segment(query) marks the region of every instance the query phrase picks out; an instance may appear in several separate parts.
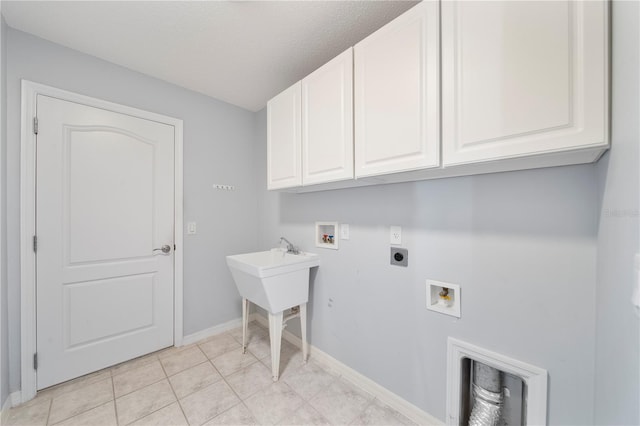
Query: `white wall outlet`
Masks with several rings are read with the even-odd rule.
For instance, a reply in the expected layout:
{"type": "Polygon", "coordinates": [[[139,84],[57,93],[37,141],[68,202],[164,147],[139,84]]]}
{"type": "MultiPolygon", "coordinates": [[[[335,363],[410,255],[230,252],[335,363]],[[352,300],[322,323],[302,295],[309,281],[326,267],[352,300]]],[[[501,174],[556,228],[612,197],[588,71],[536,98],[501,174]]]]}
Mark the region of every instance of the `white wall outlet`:
{"type": "Polygon", "coordinates": [[[390,244],[394,245],[398,245],[402,244],[402,228],[399,226],[391,226],[390,229],[390,244]]]}
{"type": "Polygon", "coordinates": [[[343,240],[349,240],[350,236],[350,232],[349,225],[347,224],[341,224],[340,227],[340,233],[341,231],[340,238],[343,240]]]}
{"type": "Polygon", "coordinates": [[[188,222],[187,225],[187,234],[192,235],[196,234],[197,229],[196,224],[196,222],[188,222]]]}

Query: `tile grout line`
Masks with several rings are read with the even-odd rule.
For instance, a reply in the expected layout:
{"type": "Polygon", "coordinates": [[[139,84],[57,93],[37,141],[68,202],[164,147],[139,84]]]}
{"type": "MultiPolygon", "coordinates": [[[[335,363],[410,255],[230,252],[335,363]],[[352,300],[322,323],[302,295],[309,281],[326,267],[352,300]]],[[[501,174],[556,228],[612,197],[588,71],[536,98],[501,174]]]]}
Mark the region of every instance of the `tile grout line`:
{"type": "MultiPolygon", "coordinates": [[[[113,381],[113,377],[112,380],[114,388],[114,402],[117,398],[118,399],[131,394],[137,391],[144,389],[161,381],[165,379],[168,379],[168,375],[167,377],[161,362],[158,360],[163,371],[163,374],[165,374],[165,377],[159,379],[153,382],[149,383],[144,386],[135,389],[123,394],[116,397],[115,388],[115,384],[113,381]]],[[[143,365],[143,366],[136,368],[124,373],[119,374],[116,376],[120,376],[131,373],[137,370],[149,366],[147,365],[143,365]]]]}
{"type": "MultiPolygon", "coordinates": [[[[179,402],[172,387],[165,370],[159,357],[157,360],[159,362],[165,377],[162,378],[141,388],[135,390],[123,395],[119,396],[118,399],[156,384],[166,379],[176,399],[174,402],[179,402]]],[[[148,413],[143,416],[133,420],[126,425],[128,425],[145,418],[167,407],[173,403],[173,402],[168,404],[148,413]]],[[[121,374],[126,374],[130,372],[126,372],[121,374]]],[[[142,366],[138,367],[141,368],[146,366],[142,366]]],[[[135,369],[131,370],[132,372],[138,368],[135,369]]],[[[115,398],[114,403],[115,405],[115,398]]],[[[186,415],[185,418],[186,420],[186,415]]],[[[119,423],[118,419],[117,420],[119,423]]],[[[122,426],[124,425],[119,425],[122,426]]]]}
{"type": "MultiPolygon", "coordinates": [[[[246,405],[245,401],[262,391],[272,386],[277,382],[270,383],[269,385],[249,395],[245,398],[240,397],[240,396],[230,384],[227,380],[227,377],[222,374],[215,366],[212,359],[209,359],[214,368],[219,373],[223,380],[236,396],[239,399],[240,403],[232,406],[213,417],[205,421],[205,423],[214,419],[235,407],[242,404],[252,416],[253,420],[257,420],[252,410],[246,405]]],[[[238,370],[228,374],[229,377],[240,372],[252,366],[257,363],[261,363],[261,359],[257,358],[247,346],[247,349],[250,353],[257,361],[250,364],[238,370]]],[[[240,350],[242,347],[242,342],[237,339],[228,332],[224,332],[230,335],[233,339],[241,345],[240,350]]],[[[238,349],[236,348],[219,355],[217,358],[238,349]]],[[[306,401],[301,397],[303,403],[306,401]]]]}
{"type": "MultiPolygon", "coordinates": [[[[207,360],[174,374],[165,378],[169,381],[170,386],[171,386],[175,394],[175,391],[171,382],[170,378],[194,368],[195,368],[207,363],[211,363],[210,362],[209,358],[207,360]]],[[[199,391],[200,390],[196,390],[189,393],[185,395],[181,398],[179,399],[183,399],[188,397],[199,391]]],[[[207,386],[206,387],[216,383],[218,382],[214,382],[207,386]]],[[[177,396],[177,393],[176,396],[177,400],[179,400],[177,396]]]]}
{"type": "MultiPolygon", "coordinates": [[[[282,383],[288,387],[295,395],[299,397],[302,402],[301,405],[292,410],[290,414],[292,414],[307,404],[310,405],[308,400],[306,399],[295,390],[290,384],[286,382],[286,377],[279,377],[279,380],[270,384],[270,385],[248,396],[247,399],[248,399],[261,392],[278,383],[282,383]]],[[[270,356],[268,355],[260,359],[256,357],[251,351],[248,347],[247,348],[255,358],[267,368],[270,367],[261,361],[270,356]]],[[[282,422],[287,414],[286,412],[283,417],[278,419],[275,423],[278,424],[282,422]]],[[[301,369],[305,364],[297,368],[296,371],[301,369]]],[[[253,416],[253,412],[247,407],[253,416]]],[[[240,399],[244,403],[245,399],[240,399]]],[[[248,366],[244,368],[248,368],[248,366]]],[[[243,369],[239,370],[240,371],[243,369]]],[[[255,415],[254,418],[255,420],[255,415]]]]}
{"type": "Polygon", "coordinates": [[[49,425],[49,421],[51,416],[52,407],[53,403],[53,399],[52,397],[49,401],[49,405],[46,422],[44,423],[47,425],[49,425]]]}
{"type": "Polygon", "coordinates": [[[248,413],[250,413],[250,414],[252,418],[255,422],[256,426],[257,425],[259,424],[253,413],[247,405],[246,406],[245,400],[241,400],[241,402],[240,404],[244,406],[248,413]]]}
{"type": "Polygon", "coordinates": [[[115,416],[116,422],[117,425],[120,426],[120,423],[118,415],[118,411],[116,402],[115,383],[113,378],[113,374],[110,369],[111,375],[112,386],[113,398],[113,403],[115,416]]]}
{"type": "MultiPolygon", "coordinates": [[[[301,408],[306,404],[308,404],[308,402],[286,382],[283,382],[295,395],[299,397],[302,402],[303,403],[299,406],[295,407],[295,409],[291,410],[291,414],[295,413],[297,411],[301,408]]],[[[280,424],[288,413],[285,413],[283,417],[279,418],[275,423],[276,424],[280,424]]]]}
{"type": "MultiPolygon", "coordinates": [[[[325,415],[321,413],[312,405],[310,401],[314,399],[318,395],[322,392],[327,389],[335,382],[339,379],[339,376],[332,376],[333,378],[328,385],[325,386],[308,399],[305,398],[296,391],[291,385],[287,384],[295,393],[299,395],[304,402],[303,406],[306,404],[322,416],[322,418],[329,422],[325,415]]],[[[299,370],[304,367],[304,363],[302,366],[297,369],[299,370]]],[[[327,371],[320,367],[324,372],[328,374],[327,371]]],[[[285,382],[286,384],[286,378],[284,378],[285,382]]],[[[307,364],[309,361],[307,359],[307,364]]]]}
{"type": "MultiPolygon", "coordinates": [[[[115,395],[113,395],[113,398],[90,408],[85,409],[68,417],[63,418],[55,423],[58,424],[87,412],[105,404],[113,400],[115,405],[115,395]]],[[[111,375],[108,379],[106,378],[95,382],[90,384],[91,385],[84,386],[78,389],[74,390],[74,392],[88,386],[96,385],[102,381],[111,380],[113,388],[113,381],[111,375]]],[[[49,425],[49,422],[52,411],[54,398],[53,397],[50,399],[51,403],[50,404],[49,415],[47,419],[47,425],[49,425]]],[[[72,392],[67,392],[67,393],[59,395],[55,398],[61,397],[72,392]]]]}
{"type": "MultiPolygon", "coordinates": [[[[209,362],[215,370],[220,376],[223,381],[224,377],[213,364],[211,359],[209,359],[196,342],[193,347],[197,346],[200,351],[205,355],[206,361],[184,369],[170,376],[167,374],[161,358],[158,358],[157,361],[159,362],[165,376],[165,377],[157,381],[118,397],[119,398],[140,390],[166,379],[167,380],[174,395],[182,413],[184,417],[188,422],[187,417],[180,402],[180,400],[177,396],[169,378],[181,373],[189,369],[209,362]]],[[[132,421],[129,424],[149,416],[172,404],[168,404],[141,417],[132,421]]],[[[120,374],[127,374],[138,369],[147,366],[145,365],[120,374]]],[[[178,353],[165,357],[165,359],[175,356],[180,354],[178,353]]],[[[194,391],[184,397],[183,399],[197,392],[198,391],[194,391]]],[[[239,398],[241,402],[243,400],[239,398]]]]}
{"type": "MultiPolygon", "coordinates": [[[[213,363],[213,360],[207,357],[210,363],[218,374],[219,374],[221,378],[225,383],[237,397],[241,404],[244,404],[244,400],[240,397],[232,386],[228,382],[225,377],[213,363]]],[[[235,407],[240,404],[235,404],[233,406],[228,408],[228,409],[216,414],[215,416],[204,421],[203,424],[214,419],[219,416],[235,407]]],[[[255,420],[255,417],[251,411],[245,406],[255,420]]],[[[232,351],[228,351],[228,353],[232,351]]]]}
{"type": "Polygon", "coordinates": [[[169,379],[167,377],[163,377],[163,378],[157,380],[153,382],[146,384],[146,385],[123,394],[116,397],[114,392],[114,401],[121,398],[132,394],[133,393],[146,388],[150,386],[154,385],[160,382],[165,379],[169,379]]]}
{"type": "MultiPolygon", "coordinates": [[[[330,387],[337,381],[342,377],[340,376],[331,376],[333,377],[331,381],[326,385],[324,386],[318,391],[312,395],[309,399],[305,399],[306,402],[313,407],[310,402],[317,396],[324,391],[330,387]]],[[[324,372],[328,374],[324,368],[323,370],[324,372]]]]}
{"type": "MultiPolygon", "coordinates": [[[[49,404],[49,408],[47,414],[46,425],[50,424],[49,423],[54,399],[58,398],[70,393],[98,383],[103,380],[107,380],[105,378],[94,382],[90,382],[82,385],[76,389],[74,389],[62,392],[58,395],[52,395],[48,397],[45,395],[48,393],[53,393],[53,390],[48,389],[64,388],[66,382],[61,383],[50,387],[40,391],[40,399],[44,400],[48,400],[49,404]],[[41,396],[43,391],[45,396],[41,396]]],[[[37,393],[36,396],[31,400],[27,402],[16,407],[12,407],[12,409],[16,409],[26,405],[30,403],[36,403],[35,401],[39,398],[37,393]]],[[[108,371],[109,367],[92,373],[87,374],[87,376],[92,375],[96,375],[102,371],[108,371]]],[[[76,381],[77,378],[69,381],[70,382],[81,383],[81,381],[76,381]]],[[[81,414],[89,410],[87,410],[77,414],[81,414]]],[[[64,419],[60,421],[68,420],[64,419]]],[[[75,416],[71,416],[70,418],[75,416]]]]}
{"type": "MultiPolygon", "coordinates": [[[[53,394],[57,388],[63,389],[82,382],[81,378],[85,376],[80,377],[43,389],[38,392],[46,394],[49,393],[53,394]]],[[[57,395],[53,395],[48,398],[52,400],[62,396],[79,390],[95,384],[101,381],[106,380],[106,377],[95,381],[87,380],[87,383],[81,384],[76,388],[64,391],[62,391],[57,395]]],[[[106,368],[102,369],[95,372],[84,375],[87,376],[97,375],[103,371],[110,373],[108,377],[112,377],[110,370],[111,366],[106,368]]],[[[36,397],[32,398],[35,399],[39,396],[36,392],[36,397]]],[[[46,398],[46,396],[40,396],[42,398],[46,398]]]]}
{"type": "Polygon", "coordinates": [[[154,362],[152,361],[160,361],[160,358],[156,355],[150,358],[150,361],[136,367],[128,369],[123,372],[114,373],[114,369],[119,366],[122,366],[140,359],[148,357],[153,354],[148,354],[144,356],[138,357],[131,360],[120,363],[108,368],[111,374],[112,378],[126,374],[127,374],[140,368],[145,367],[154,362]]]}
{"type": "MultiPolygon", "coordinates": [[[[259,359],[252,353],[251,353],[249,349],[249,354],[256,360],[249,364],[227,374],[229,376],[234,374],[256,363],[262,361],[259,359]]],[[[212,359],[210,359],[210,361],[216,370],[220,373],[223,378],[225,377],[222,373],[215,365],[213,361],[234,351],[238,349],[236,348],[233,349],[228,351],[224,353],[219,355],[212,359]]]]}
{"type": "MultiPolygon", "coordinates": [[[[161,360],[159,360],[162,369],[165,375],[165,377],[173,393],[179,408],[187,424],[190,424],[185,412],[179,400],[171,382],[169,379],[170,376],[168,376],[163,364],[161,360]]],[[[155,414],[155,412],[160,410],[166,407],[163,407],[158,410],[154,411],[155,414]]],[[[196,347],[201,350],[199,346],[196,347]]],[[[147,414],[151,416],[152,413],[147,414]]],[[[203,364],[202,362],[201,364],[197,364],[199,365],[203,364]]],[[[186,371],[186,368],[185,370],[182,371],[186,371]]],[[[178,374],[180,373],[175,373],[178,374]]]]}
{"type": "MultiPolygon", "coordinates": [[[[390,409],[394,412],[411,421],[413,421],[407,416],[403,413],[395,409],[383,402],[376,396],[368,390],[365,389],[360,385],[353,382],[348,378],[332,368],[326,368],[329,366],[317,362],[316,365],[326,372],[335,374],[335,379],[329,386],[337,380],[341,380],[346,383],[367,394],[372,398],[371,400],[363,409],[359,414],[361,414],[375,402],[376,400],[380,402],[386,407],[390,409]]],[[[321,391],[316,394],[316,396],[329,387],[327,386],[321,391]]],[[[294,345],[298,349],[299,349],[299,345],[294,345]]],[[[294,344],[290,340],[289,343],[294,344]]],[[[314,398],[313,396],[309,401],[314,398]]],[[[353,421],[355,421],[356,417],[353,421]]],[[[284,340],[284,334],[283,337],[284,340]]]]}

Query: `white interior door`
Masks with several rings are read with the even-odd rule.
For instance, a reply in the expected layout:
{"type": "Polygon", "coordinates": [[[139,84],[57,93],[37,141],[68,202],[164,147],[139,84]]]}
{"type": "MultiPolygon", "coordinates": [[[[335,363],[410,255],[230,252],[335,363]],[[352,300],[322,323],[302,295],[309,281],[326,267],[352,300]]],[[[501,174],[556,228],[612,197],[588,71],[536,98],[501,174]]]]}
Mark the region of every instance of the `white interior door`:
{"type": "Polygon", "coordinates": [[[48,97],[38,94],[37,107],[39,126],[37,138],[37,220],[37,348],[38,356],[37,389],[43,388],[173,344],[174,249],[174,126],[48,97]],[[168,251],[154,250],[168,245],[168,251]]]}

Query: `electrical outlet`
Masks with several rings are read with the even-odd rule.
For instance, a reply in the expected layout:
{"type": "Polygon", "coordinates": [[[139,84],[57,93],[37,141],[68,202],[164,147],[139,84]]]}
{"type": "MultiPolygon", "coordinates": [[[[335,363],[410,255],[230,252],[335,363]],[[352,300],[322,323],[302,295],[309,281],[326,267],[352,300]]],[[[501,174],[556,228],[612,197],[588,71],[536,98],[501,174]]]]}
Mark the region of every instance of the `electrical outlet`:
{"type": "Polygon", "coordinates": [[[392,247],[390,253],[391,254],[390,259],[390,264],[393,265],[407,267],[408,265],[408,250],[405,248],[400,248],[392,247]]]}
{"type": "Polygon", "coordinates": [[[394,245],[398,245],[402,244],[402,228],[399,226],[391,226],[390,229],[390,244],[394,245]]]}

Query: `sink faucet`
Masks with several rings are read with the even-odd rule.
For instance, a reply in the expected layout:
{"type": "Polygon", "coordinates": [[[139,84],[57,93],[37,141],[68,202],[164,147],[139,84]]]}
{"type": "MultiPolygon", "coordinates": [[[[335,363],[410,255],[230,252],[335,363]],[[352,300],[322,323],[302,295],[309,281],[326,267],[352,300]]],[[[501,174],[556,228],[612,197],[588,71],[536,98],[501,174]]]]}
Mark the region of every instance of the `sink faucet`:
{"type": "Polygon", "coordinates": [[[294,246],[291,242],[284,237],[281,237],[280,239],[280,243],[284,242],[283,241],[287,243],[287,253],[295,254],[299,254],[300,252],[300,250],[294,246]]]}

